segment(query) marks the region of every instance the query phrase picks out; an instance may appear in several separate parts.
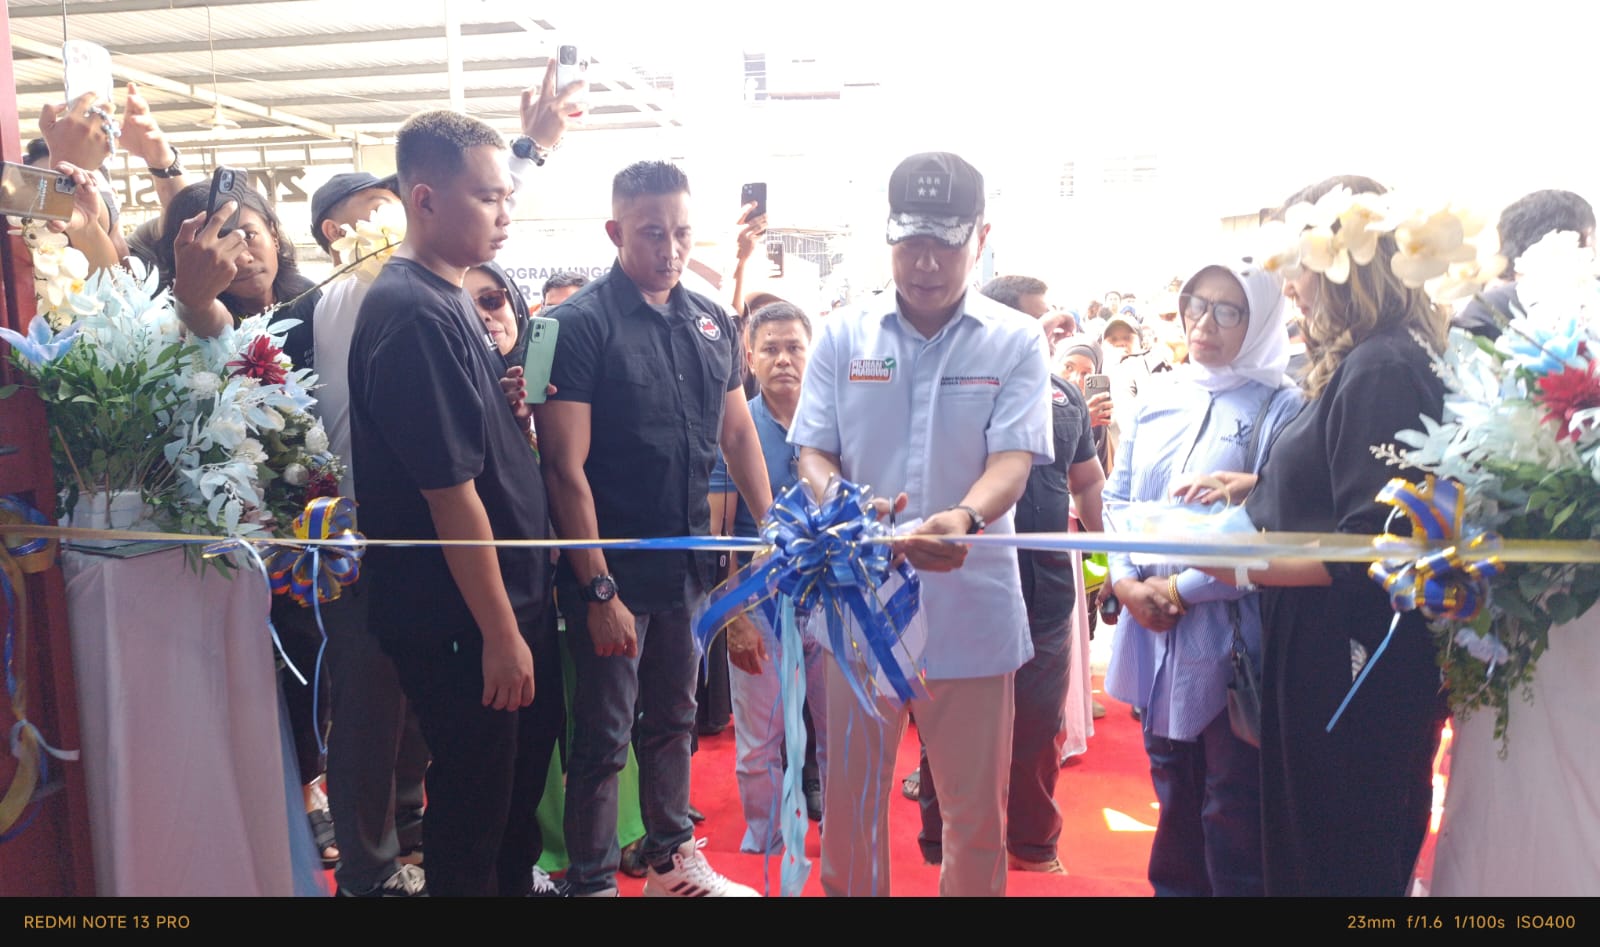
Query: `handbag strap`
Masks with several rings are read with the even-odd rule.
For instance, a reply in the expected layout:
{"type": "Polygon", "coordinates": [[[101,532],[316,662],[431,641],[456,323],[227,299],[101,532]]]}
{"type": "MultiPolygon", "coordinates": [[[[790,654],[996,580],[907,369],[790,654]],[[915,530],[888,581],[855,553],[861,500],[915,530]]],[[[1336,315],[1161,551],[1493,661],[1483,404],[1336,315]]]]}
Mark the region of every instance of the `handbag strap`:
{"type": "Polygon", "coordinates": [[[1241,613],[1237,600],[1229,600],[1227,604],[1232,630],[1232,643],[1235,654],[1248,656],[1248,649],[1241,632],[1241,613]]]}
{"type": "Polygon", "coordinates": [[[1260,466],[1261,435],[1265,419],[1277,396],[1284,388],[1280,387],[1274,389],[1261,404],[1253,426],[1247,454],[1252,466],[1252,471],[1258,471],[1260,466]]]}

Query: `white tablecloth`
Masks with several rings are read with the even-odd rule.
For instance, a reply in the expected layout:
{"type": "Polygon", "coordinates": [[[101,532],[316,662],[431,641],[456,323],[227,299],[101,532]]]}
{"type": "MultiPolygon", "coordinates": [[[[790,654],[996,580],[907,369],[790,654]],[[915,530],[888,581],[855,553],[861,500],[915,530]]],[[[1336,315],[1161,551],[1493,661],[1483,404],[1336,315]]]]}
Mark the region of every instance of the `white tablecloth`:
{"type": "Polygon", "coordinates": [[[287,786],[299,781],[286,772],[277,681],[267,622],[270,598],[259,574],[240,573],[230,582],[210,570],[202,578],[186,564],[182,551],[170,550],[124,561],[68,551],[64,564],[98,895],[105,896],[285,896],[297,893],[291,839],[297,831],[309,838],[300,798],[290,800],[287,786]],[[297,830],[289,814],[298,813],[297,830]]]}

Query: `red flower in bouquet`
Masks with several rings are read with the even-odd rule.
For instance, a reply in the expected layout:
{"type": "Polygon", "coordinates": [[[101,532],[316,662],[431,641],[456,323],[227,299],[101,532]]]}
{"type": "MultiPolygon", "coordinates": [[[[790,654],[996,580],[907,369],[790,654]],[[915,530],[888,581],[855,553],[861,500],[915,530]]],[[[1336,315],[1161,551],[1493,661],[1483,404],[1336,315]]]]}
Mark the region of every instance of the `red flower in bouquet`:
{"type": "Polygon", "coordinates": [[[282,350],[273,344],[268,336],[260,336],[247,346],[238,359],[228,362],[227,366],[232,369],[235,377],[242,375],[253,378],[266,385],[280,385],[286,381],[286,373],[279,360],[282,350]]]}
{"type": "Polygon", "coordinates": [[[337,497],[339,493],[339,479],[330,473],[323,471],[311,475],[307,482],[306,489],[306,501],[324,497],[337,497]]]}
{"type": "Polygon", "coordinates": [[[1579,432],[1572,428],[1571,422],[1574,415],[1586,409],[1600,408],[1600,379],[1594,374],[1594,364],[1581,369],[1571,367],[1542,376],[1538,382],[1542,402],[1546,409],[1545,422],[1559,424],[1558,439],[1578,440],[1579,432]]]}

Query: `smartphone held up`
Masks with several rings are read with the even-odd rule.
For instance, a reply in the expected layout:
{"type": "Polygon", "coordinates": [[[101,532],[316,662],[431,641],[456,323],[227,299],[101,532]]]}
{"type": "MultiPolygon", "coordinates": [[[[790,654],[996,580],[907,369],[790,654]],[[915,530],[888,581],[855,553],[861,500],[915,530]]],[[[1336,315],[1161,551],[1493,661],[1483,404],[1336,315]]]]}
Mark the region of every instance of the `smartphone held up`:
{"type": "Polygon", "coordinates": [[[755,205],[746,216],[746,222],[754,221],[766,216],[768,212],[767,195],[767,186],[765,182],[744,183],[741,192],[740,206],[755,205]]]}
{"type": "Polygon", "coordinates": [[[213,173],[206,207],[207,221],[211,220],[222,206],[230,201],[234,201],[234,207],[229,218],[218,232],[218,236],[225,236],[237,227],[243,205],[239,195],[248,185],[248,172],[224,166],[218,166],[213,173]]]}
{"type": "Polygon", "coordinates": [[[76,186],[72,178],[59,172],[40,167],[4,162],[0,182],[0,213],[13,217],[51,220],[65,222],[71,220],[76,186]]]}
{"type": "MultiPolygon", "coordinates": [[[[587,54],[582,52],[576,44],[563,44],[558,46],[557,53],[556,89],[558,94],[575,82],[587,80],[590,62],[587,54]]],[[[569,113],[569,117],[575,118],[583,116],[585,109],[580,100],[577,104],[575,110],[569,113]]]]}

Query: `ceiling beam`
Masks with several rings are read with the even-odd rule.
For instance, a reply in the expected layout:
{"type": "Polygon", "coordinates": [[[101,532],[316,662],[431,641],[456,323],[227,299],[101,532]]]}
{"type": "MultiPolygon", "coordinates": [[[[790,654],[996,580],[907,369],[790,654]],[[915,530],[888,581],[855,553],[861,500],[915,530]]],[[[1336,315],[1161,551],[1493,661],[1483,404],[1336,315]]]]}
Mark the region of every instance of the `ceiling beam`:
{"type": "MultiPolygon", "coordinates": [[[[380,71],[371,66],[342,67],[250,72],[220,71],[218,77],[221,82],[273,82],[324,81],[355,78],[381,77],[387,79],[405,76],[432,76],[444,71],[445,65],[442,60],[383,66],[380,71]]],[[[533,79],[541,78],[549,57],[521,58],[469,61],[463,63],[463,72],[514,71],[528,72],[533,79]]],[[[16,90],[18,95],[57,93],[61,87],[59,82],[19,85],[16,90]]],[[[210,84],[212,76],[209,72],[167,76],[173,81],[191,85],[210,84]]]]}
{"type": "Polygon", "coordinates": [[[14,7],[7,11],[10,19],[53,18],[106,14],[141,12],[175,9],[255,5],[262,5],[263,0],[99,0],[99,2],[71,2],[58,5],[45,4],[25,7],[14,7]]]}
{"type": "MultiPolygon", "coordinates": [[[[283,49],[311,46],[366,44],[414,40],[443,39],[446,32],[442,26],[332,33],[303,33],[287,35],[235,37],[215,37],[214,46],[218,52],[283,49]]],[[[103,43],[114,55],[130,56],[207,52],[212,46],[206,39],[130,44],[103,43]]],[[[519,32],[522,27],[512,23],[474,23],[461,25],[462,36],[498,35],[519,32]]]]}
{"type": "MultiPolygon", "coordinates": [[[[446,100],[449,95],[442,90],[432,89],[360,94],[330,94],[258,98],[251,101],[264,107],[279,108],[293,108],[311,106],[358,105],[363,102],[391,104],[419,103],[446,100]]],[[[464,99],[503,98],[519,98],[526,87],[520,86],[469,89],[464,91],[464,99]]],[[[643,111],[647,109],[632,101],[600,103],[589,111],[600,112],[604,109],[612,110],[643,111]]],[[[151,112],[193,111],[197,106],[188,102],[170,102],[151,105],[151,112]]]]}
{"type": "MultiPolygon", "coordinates": [[[[210,88],[197,85],[178,83],[164,77],[122,65],[114,57],[111,64],[112,74],[122,79],[134,81],[144,86],[182,96],[208,105],[218,103],[233,112],[304,130],[331,139],[349,139],[361,144],[376,143],[361,133],[343,130],[335,125],[307,118],[235,97],[215,94],[210,88]]],[[[60,47],[19,37],[11,36],[12,49],[22,49],[34,55],[61,61],[60,47]]]]}

